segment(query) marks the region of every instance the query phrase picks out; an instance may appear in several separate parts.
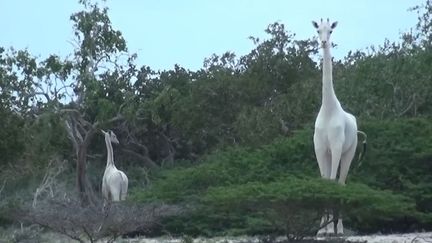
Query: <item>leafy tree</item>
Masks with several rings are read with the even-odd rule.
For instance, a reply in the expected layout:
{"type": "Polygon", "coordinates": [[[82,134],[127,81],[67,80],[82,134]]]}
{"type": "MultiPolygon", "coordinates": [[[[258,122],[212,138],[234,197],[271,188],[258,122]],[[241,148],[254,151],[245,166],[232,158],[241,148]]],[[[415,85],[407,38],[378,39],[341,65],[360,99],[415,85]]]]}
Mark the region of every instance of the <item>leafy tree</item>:
{"type": "Polygon", "coordinates": [[[391,118],[408,117],[431,116],[430,96],[432,87],[430,65],[432,61],[430,41],[431,34],[430,23],[432,10],[430,1],[426,1],[423,5],[415,7],[411,10],[418,12],[418,23],[413,31],[402,34],[400,42],[391,42],[387,40],[379,47],[372,46],[366,51],[350,52],[344,60],[335,66],[335,85],[338,95],[348,109],[364,118],[376,118],[380,119],[391,118]]]}
{"type": "Polygon", "coordinates": [[[86,183],[86,164],[88,147],[93,136],[104,123],[111,123],[122,119],[121,109],[126,103],[131,92],[129,79],[135,74],[135,68],[133,64],[134,56],[127,56],[126,43],[120,32],[113,29],[107,13],[107,8],[101,8],[95,3],[84,1],[79,1],[86,9],[72,15],[71,19],[74,23],[74,32],[77,44],[74,55],[72,79],[77,80],[74,84],[74,101],[68,108],[61,110],[67,114],[66,127],[76,153],[77,181],[78,190],[83,203],[87,203],[91,194],[87,191],[91,188],[86,183]],[[121,65],[121,57],[126,57],[126,65],[121,65]]]}

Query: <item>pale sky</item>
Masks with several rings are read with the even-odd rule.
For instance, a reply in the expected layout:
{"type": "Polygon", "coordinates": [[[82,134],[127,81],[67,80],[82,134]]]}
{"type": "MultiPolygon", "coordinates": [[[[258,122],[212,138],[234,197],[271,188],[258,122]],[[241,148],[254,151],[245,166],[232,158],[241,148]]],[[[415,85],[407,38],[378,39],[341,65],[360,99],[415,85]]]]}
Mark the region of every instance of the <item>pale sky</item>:
{"type": "MultiPolygon", "coordinates": [[[[364,49],[369,46],[382,44],[386,38],[395,41],[399,39],[401,32],[409,31],[417,22],[416,13],[407,11],[411,7],[421,4],[426,0],[253,0],[108,0],[106,4],[109,8],[109,15],[115,29],[120,30],[127,42],[130,51],[138,54],[138,65],[149,65],[154,70],[172,69],[175,63],[190,70],[196,70],[202,67],[204,58],[209,57],[214,53],[221,54],[227,51],[232,51],[238,56],[248,54],[254,47],[248,36],[266,38],[264,30],[268,25],[277,21],[284,24],[289,31],[296,34],[296,39],[307,39],[316,35],[315,29],[311,26],[311,21],[327,17],[340,23],[332,35],[332,40],[339,46],[332,51],[337,60],[343,57],[351,50],[364,49]]],[[[33,55],[45,58],[52,53],[64,57],[74,51],[70,42],[73,38],[72,23],[69,19],[71,14],[82,9],[78,2],[73,0],[0,0],[0,46],[21,49],[27,48],[33,55]]]]}

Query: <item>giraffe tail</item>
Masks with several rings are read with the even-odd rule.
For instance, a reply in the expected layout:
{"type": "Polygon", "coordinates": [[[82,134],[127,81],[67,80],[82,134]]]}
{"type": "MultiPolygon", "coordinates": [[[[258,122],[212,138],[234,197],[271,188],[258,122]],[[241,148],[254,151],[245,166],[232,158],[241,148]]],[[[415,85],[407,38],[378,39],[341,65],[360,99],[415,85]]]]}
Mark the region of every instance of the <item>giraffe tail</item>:
{"type": "Polygon", "coordinates": [[[358,130],[357,132],[358,134],[363,136],[364,140],[363,138],[362,146],[362,150],[359,154],[358,159],[358,167],[360,167],[365,154],[367,149],[367,136],[365,132],[358,130]]]}

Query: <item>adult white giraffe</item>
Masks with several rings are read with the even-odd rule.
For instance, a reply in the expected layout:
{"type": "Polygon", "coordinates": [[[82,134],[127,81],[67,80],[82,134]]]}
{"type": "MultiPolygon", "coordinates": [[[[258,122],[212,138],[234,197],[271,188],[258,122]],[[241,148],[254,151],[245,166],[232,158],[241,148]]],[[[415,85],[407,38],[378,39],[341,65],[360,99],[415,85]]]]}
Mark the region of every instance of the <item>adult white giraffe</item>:
{"type": "Polygon", "coordinates": [[[117,169],[114,163],[113,150],[111,142],[118,144],[119,142],[115,134],[111,131],[106,132],[101,130],[104,135],[107,149],[107,162],[106,167],[102,181],[102,191],[105,201],[116,201],[125,200],[126,198],[128,187],[128,179],[124,172],[117,169]]]}
{"type": "MultiPolygon", "coordinates": [[[[323,50],[322,104],[316,119],[314,137],[314,147],[320,171],[322,177],[332,180],[336,180],[338,169],[340,167],[338,182],[344,186],[350,166],[355,153],[358,141],[357,136],[358,132],[365,136],[363,132],[357,131],[357,124],[356,119],[352,114],[345,112],[337,98],[333,87],[332,68],[332,57],[330,51],[332,45],[330,41],[330,37],[338,22],[330,23],[328,18],[325,22],[321,19],[320,24],[312,20],[313,25],[317,30],[321,46],[323,50]]],[[[318,234],[343,234],[343,228],[342,219],[339,217],[336,230],[333,222],[329,223],[318,232],[318,234]]],[[[321,225],[333,220],[333,215],[330,213],[322,217],[321,225]]],[[[364,143],[365,146],[366,137],[364,143]]]]}

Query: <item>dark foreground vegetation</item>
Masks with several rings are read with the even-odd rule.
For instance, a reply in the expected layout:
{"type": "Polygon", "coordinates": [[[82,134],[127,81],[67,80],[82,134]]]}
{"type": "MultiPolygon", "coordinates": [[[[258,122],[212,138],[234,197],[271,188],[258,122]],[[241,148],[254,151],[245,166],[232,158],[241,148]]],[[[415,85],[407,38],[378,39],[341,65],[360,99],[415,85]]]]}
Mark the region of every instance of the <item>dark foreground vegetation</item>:
{"type": "Polygon", "coordinates": [[[323,210],[333,207],[343,215],[346,227],[357,233],[422,231],[432,229],[432,53],[432,2],[428,1],[411,10],[420,17],[412,32],[403,34],[398,42],[384,41],[383,45],[348,53],[345,58],[334,62],[334,76],[336,92],[345,109],[356,115],[361,129],[368,134],[368,150],[363,162],[353,162],[346,187],[320,179],[312,143],[313,123],[321,102],[321,76],[318,45],[315,39],[299,40],[280,23],[270,24],[265,31],[269,38],[262,40],[251,37],[256,47],[248,54],[240,57],[229,52],[207,58],[199,71],[189,71],[177,65],[171,70],[153,70],[147,66],[138,67],[135,62],[136,55],[129,52],[120,31],[113,29],[106,8],[88,1],[81,0],[83,11],[71,15],[75,36],[75,51],[66,59],[53,55],[43,59],[35,58],[27,51],[0,48],[0,227],[39,225],[81,241],[141,235],[154,236],[170,234],[177,236],[260,235],[264,242],[282,234],[295,241],[316,233],[323,210]],[[100,190],[106,155],[105,145],[100,129],[113,129],[121,143],[114,148],[116,165],[128,175],[130,188],[127,201],[103,207],[100,190]]]}

